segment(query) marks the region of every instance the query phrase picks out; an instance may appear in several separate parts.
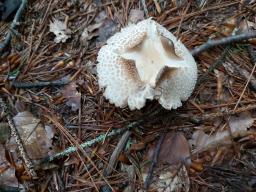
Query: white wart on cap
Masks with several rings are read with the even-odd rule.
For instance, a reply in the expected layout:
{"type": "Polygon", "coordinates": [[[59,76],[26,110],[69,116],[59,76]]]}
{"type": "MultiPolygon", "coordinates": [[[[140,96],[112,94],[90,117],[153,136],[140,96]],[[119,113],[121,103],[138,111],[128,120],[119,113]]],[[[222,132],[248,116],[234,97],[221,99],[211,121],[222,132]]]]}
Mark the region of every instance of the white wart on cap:
{"type": "Polygon", "coordinates": [[[183,104],[180,102],[187,100],[194,88],[197,78],[197,68],[195,60],[188,50],[181,42],[177,40],[175,36],[162,26],[149,18],[135,25],[131,25],[123,29],[108,40],[106,45],[101,48],[98,55],[97,73],[100,87],[105,88],[104,95],[109,101],[119,107],[125,107],[128,105],[131,110],[140,109],[145,105],[147,99],[152,100],[157,99],[162,106],[167,109],[175,109],[183,104]]]}

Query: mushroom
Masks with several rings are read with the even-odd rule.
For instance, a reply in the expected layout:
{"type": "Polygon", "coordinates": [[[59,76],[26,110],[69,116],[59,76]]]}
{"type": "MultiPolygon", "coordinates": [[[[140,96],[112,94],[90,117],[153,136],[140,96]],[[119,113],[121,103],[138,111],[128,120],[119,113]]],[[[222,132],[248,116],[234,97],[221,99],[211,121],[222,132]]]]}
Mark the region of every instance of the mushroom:
{"type": "Polygon", "coordinates": [[[100,88],[105,88],[104,95],[109,101],[119,107],[125,107],[128,105],[131,110],[140,109],[145,105],[147,99],[150,100],[157,99],[162,106],[166,109],[175,109],[182,105],[181,101],[186,101],[191,94],[195,86],[197,78],[197,66],[193,57],[185,46],[171,33],[165,28],[151,19],[146,19],[136,24],[130,25],[124,28],[109,39],[106,45],[101,48],[98,54],[97,74],[100,88]]]}

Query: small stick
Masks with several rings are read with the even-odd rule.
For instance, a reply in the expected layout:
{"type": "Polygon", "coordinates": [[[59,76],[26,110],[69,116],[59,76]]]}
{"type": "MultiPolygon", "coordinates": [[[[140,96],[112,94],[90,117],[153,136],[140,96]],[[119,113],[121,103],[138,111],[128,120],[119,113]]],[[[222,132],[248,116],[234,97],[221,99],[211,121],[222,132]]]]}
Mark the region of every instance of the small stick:
{"type": "Polygon", "coordinates": [[[147,6],[145,0],[141,0],[142,6],[146,16],[146,18],[150,18],[149,17],[147,6]]]}
{"type": "Polygon", "coordinates": [[[15,31],[15,29],[19,23],[19,21],[24,10],[27,4],[27,0],[22,0],[22,2],[18,10],[17,11],[12,23],[10,27],[10,29],[5,39],[1,44],[0,42],[0,56],[1,54],[6,47],[7,47],[11,40],[12,36],[12,31],[15,31]]]}
{"type": "Polygon", "coordinates": [[[131,131],[129,130],[127,130],[123,135],[119,141],[117,145],[110,158],[109,163],[107,167],[104,172],[104,176],[107,176],[111,174],[115,167],[117,162],[117,160],[120,154],[124,148],[131,134],[131,131]]]}
{"type": "MultiPolygon", "coordinates": [[[[110,131],[112,132],[102,134],[93,139],[83,143],[78,147],[85,148],[87,148],[92,146],[96,144],[97,143],[102,142],[107,138],[115,136],[121,134],[126,131],[139,126],[143,123],[144,123],[148,120],[151,122],[153,122],[163,118],[168,118],[168,115],[164,114],[167,116],[162,116],[157,118],[153,118],[155,115],[160,114],[161,110],[157,110],[153,112],[149,115],[136,121],[130,123],[122,128],[120,128],[110,131]]],[[[68,148],[61,152],[53,155],[42,160],[42,163],[47,162],[49,162],[55,160],[55,159],[67,156],[72,153],[78,150],[78,148],[76,147],[68,147],[68,148]]]]}
{"type": "Polygon", "coordinates": [[[158,142],[155,150],[153,156],[151,165],[147,175],[146,179],[144,183],[144,187],[146,191],[149,187],[150,186],[153,173],[154,169],[157,164],[158,158],[160,152],[161,146],[164,140],[166,133],[166,131],[162,132],[162,133],[158,142]]]}
{"type": "MultiPolygon", "coordinates": [[[[122,136],[118,143],[109,160],[109,162],[103,174],[105,178],[106,177],[109,176],[115,168],[118,160],[118,158],[120,154],[123,150],[126,145],[127,142],[131,134],[131,131],[129,130],[127,130],[122,136]]],[[[109,186],[105,185],[101,187],[101,191],[104,192],[110,192],[112,191],[109,186]]]]}
{"type": "Polygon", "coordinates": [[[198,79],[197,84],[198,85],[199,85],[210,77],[208,77],[209,73],[210,73],[214,71],[214,69],[216,69],[221,66],[225,59],[227,55],[229,49],[229,45],[228,47],[226,47],[220,56],[215,63],[211,65],[205,73],[198,79]]]}
{"type": "Polygon", "coordinates": [[[202,45],[191,50],[191,54],[194,56],[197,55],[202,52],[214,47],[222,45],[228,45],[233,43],[237,43],[242,41],[247,40],[254,38],[256,38],[256,32],[248,32],[243,34],[235,35],[231,36],[217,40],[213,40],[209,39],[207,42],[202,45]]]}
{"type": "Polygon", "coordinates": [[[18,146],[18,149],[24,161],[29,173],[32,177],[32,178],[36,178],[37,176],[36,172],[35,172],[33,163],[32,162],[28,156],[26,150],[25,150],[23,142],[19,134],[16,126],[13,120],[9,111],[9,109],[7,105],[1,97],[0,98],[0,105],[3,109],[6,115],[8,123],[11,129],[11,132],[18,146]]]}
{"type": "Polygon", "coordinates": [[[41,87],[52,86],[61,86],[65,85],[69,83],[69,80],[65,78],[58,80],[50,81],[42,82],[44,81],[34,82],[19,82],[15,81],[10,84],[16,88],[28,88],[26,89],[33,88],[41,87]]]}

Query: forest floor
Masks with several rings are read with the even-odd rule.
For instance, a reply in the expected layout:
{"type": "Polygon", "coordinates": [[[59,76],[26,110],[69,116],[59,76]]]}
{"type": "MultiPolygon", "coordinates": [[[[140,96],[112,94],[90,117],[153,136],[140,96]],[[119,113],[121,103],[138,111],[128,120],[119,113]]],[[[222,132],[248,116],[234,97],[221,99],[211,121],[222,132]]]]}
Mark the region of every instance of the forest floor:
{"type": "Polygon", "coordinates": [[[165,27],[184,43],[190,51],[212,39],[219,39],[248,31],[256,31],[256,2],[252,0],[198,0],[194,1],[184,0],[151,0],[147,1],[131,0],[73,0],[67,1],[53,0],[27,1],[26,7],[15,30],[10,28],[13,18],[11,14],[5,21],[0,21],[0,42],[4,42],[7,32],[11,30],[12,38],[10,44],[0,53],[0,96],[2,100],[0,110],[0,191],[105,191],[145,191],[145,187],[152,191],[256,191],[256,80],[255,39],[240,43],[217,46],[194,55],[198,66],[198,82],[192,95],[179,109],[168,111],[163,109],[157,101],[150,101],[140,110],[131,111],[127,108],[119,108],[107,102],[98,86],[96,69],[98,52],[107,39],[131,22],[136,22],[150,17],[165,27]],[[13,123],[19,136],[10,133],[13,123]],[[57,36],[52,32],[61,31],[57,36]],[[149,171],[150,167],[154,167],[153,171],[149,171]],[[78,146],[83,143],[83,148],[78,146]]]}

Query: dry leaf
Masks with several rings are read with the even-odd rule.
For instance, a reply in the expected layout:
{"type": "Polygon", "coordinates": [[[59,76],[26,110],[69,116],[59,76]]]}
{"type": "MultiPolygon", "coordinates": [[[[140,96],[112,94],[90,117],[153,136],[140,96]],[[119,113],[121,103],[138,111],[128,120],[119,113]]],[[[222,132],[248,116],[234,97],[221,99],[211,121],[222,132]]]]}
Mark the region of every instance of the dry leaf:
{"type": "MultiPolygon", "coordinates": [[[[163,142],[159,153],[157,165],[157,169],[155,170],[153,175],[152,184],[150,185],[150,189],[156,190],[160,192],[168,192],[185,191],[189,191],[189,186],[190,182],[185,165],[190,165],[191,162],[189,145],[186,139],[182,133],[168,133],[165,137],[163,142]],[[166,165],[166,168],[163,168],[163,165],[166,165]]],[[[152,159],[153,154],[155,150],[155,146],[154,148],[148,151],[147,159],[152,159]]],[[[148,167],[145,168],[143,175],[144,182],[147,175],[147,171],[148,167]]]]}
{"type": "Polygon", "coordinates": [[[183,6],[188,4],[188,0],[172,0],[173,4],[177,7],[179,7],[177,8],[183,7],[183,6]]]}
{"type": "Polygon", "coordinates": [[[71,107],[72,111],[76,111],[80,108],[81,102],[81,93],[78,92],[76,88],[77,88],[77,86],[75,82],[71,82],[70,84],[66,85],[62,91],[63,96],[67,99],[66,105],[71,107]]]}
{"type": "Polygon", "coordinates": [[[144,18],[144,11],[137,9],[131,9],[130,12],[128,20],[129,25],[130,24],[134,24],[138,23],[138,22],[143,20],[144,18]]]}
{"type": "MultiPolygon", "coordinates": [[[[40,120],[33,116],[34,115],[27,111],[23,111],[25,112],[19,112],[13,119],[22,140],[29,157],[32,159],[39,159],[44,158],[48,156],[48,152],[51,150],[52,144],[51,145],[52,134],[48,135],[43,125],[40,121],[40,120]]],[[[14,137],[12,137],[8,145],[10,150],[15,149],[13,148],[14,146],[16,150],[16,143],[14,137]]]]}
{"type": "Polygon", "coordinates": [[[0,123],[0,144],[4,144],[10,136],[11,134],[10,128],[8,124],[9,123],[0,123]]]}
{"type": "Polygon", "coordinates": [[[50,23],[50,32],[53,32],[55,35],[56,36],[54,40],[56,43],[65,42],[66,42],[67,39],[71,37],[70,34],[71,34],[71,30],[67,28],[66,24],[63,22],[56,19],[54,19],[53,22],[50,23]]]}
{"type": "MultiPolygon", "coordinates": [[[[204,151],[210,148],[216,147],[216,146],[220,145],[224,145],[231,144],[231,138],[230,134],[228,130],[223,130],[225,131],[218,132],[212,135],[205,134],[203,131],[199,130],[194,132],[191,140],[190,141],[191,145],[194,145],[195,149],[195,151],[204,151]]],[[[248,130],[252,125],[254,121],[254,118],[252,118],[250,113],[248,112],[244,112],[236,116],[231,116],[228,123],[233,137],[243,137],[251,134],[255,131],[248,130]]]]}
{"type": "Polygon", "coordinates": [[[187,140],[182,133],[168,133],[165,137],[165,138],[161,146],[161,147],[158,159],[159,163],[165,164],[166,163],[170,164],[170,165],[174,164],[185,163],[185,164],[190,163],[190,148],[188,143],[187,140]]]}
{"type": "MultiPolygon", "coordinates": [[[[0,144],[0,186],[4,186],[13,187],[18,187],[18,181],[15,175],[15,168],[11,167],[11,166],[7,160],[5,156],[5,150],[4,146],[0,144]]],[[[0,190],[1,192],[1,188],[0,190]]]]}
{"type": "Polygon", "coordinates": [[[252,117],[250,113],[248,112],[244,112],[242,113],[241,113],[237,116],[231,116],[229,120],[229,125],[233,134],[234,133],[237,131],[245,131],[253,125],[255,119],[253,118],[252,117]]]}
{"type": "Polygon", "coordinates": [[[240,33],[244,32],[248,32],[250,30],[256,30],[256,23],[246,20],[248,19],[243,19],[240,23],[238,27],[240,33]]]}
{"type": "Polygon", "coordinates": [[[117,30],[117,23],[112,21],[113,20],[106,20],[103,24],[101,28],[101,30],[99,30],[99,35],[97,39],[97,42],[107,42],[105,41],[114,34],[115,34],[115,33],[117,30]]]}
{"type": "MultiPolygon", "coordinates": [[[[172,165],[174,166],[169,166],[161,169],[159,174],[158,175],[156,170],[150,186],[150,190],[147,191],[167,192],[178,192],[183,191],[188,192],[190,188],[190,182],[187,171],[185,165],[179,166],[181,165],[172,165]]],[[[145,181],[147,174],[143,172],[143,177],[144,181],[145,181]]]]}

